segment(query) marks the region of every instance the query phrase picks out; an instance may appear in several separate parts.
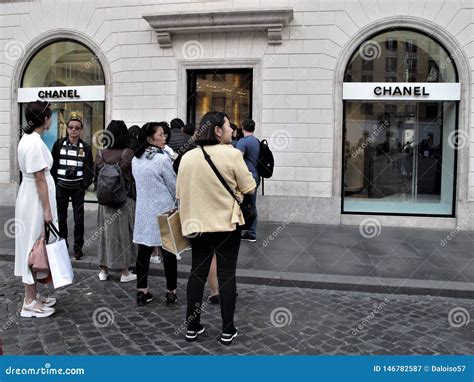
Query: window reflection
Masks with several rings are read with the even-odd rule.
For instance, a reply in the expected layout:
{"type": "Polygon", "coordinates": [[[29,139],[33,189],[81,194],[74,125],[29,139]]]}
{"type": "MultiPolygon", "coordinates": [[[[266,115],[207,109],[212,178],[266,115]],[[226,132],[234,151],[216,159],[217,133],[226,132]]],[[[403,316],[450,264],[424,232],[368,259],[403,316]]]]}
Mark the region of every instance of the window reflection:
{"type": "Polygon", "coordinates": [[[251,117],[252,87],[252,70],[227,70],[213,71],[197,70],[188,72],[189,80],[190,94],[188,106],[188,117],[191,122],[198,124],[203,115],[210,110],[221,111],[225,112],[229,117],[233,123],[239,124],[246,118],[251,117]]]}

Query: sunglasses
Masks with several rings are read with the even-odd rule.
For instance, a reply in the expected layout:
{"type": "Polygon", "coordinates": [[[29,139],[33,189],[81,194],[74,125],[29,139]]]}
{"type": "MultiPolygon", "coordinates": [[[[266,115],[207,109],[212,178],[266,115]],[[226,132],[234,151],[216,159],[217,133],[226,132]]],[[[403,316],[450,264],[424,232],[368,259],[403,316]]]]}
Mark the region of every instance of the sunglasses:
{"type": "Polygon", "coordinates": [[[77,131],[81,130],[81,127],[76,127],[78,126],[74,127],[69,127],[68,125],[68,129],[72,130],[76,130],[77,131]]]}

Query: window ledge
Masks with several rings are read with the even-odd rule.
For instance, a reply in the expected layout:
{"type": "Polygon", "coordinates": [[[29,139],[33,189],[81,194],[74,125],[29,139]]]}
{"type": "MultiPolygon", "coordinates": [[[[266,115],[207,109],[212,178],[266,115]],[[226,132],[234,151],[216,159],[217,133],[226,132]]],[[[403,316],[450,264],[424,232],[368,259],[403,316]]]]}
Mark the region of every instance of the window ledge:
{"type": "Polygon", "coordinates": [[[159,46],[163,48],[171,47],[171,35],[174,33],[201,33],[247,31],[266,31],[268,35],[269,44],[281,44],[283,28],[293,19],[293,9],[289,8],[276,8],[272,9],[261,9],[241,10],[208,12],[176,13],[145,15],[143,17],[155,31],[157,35],[159,46]]]}

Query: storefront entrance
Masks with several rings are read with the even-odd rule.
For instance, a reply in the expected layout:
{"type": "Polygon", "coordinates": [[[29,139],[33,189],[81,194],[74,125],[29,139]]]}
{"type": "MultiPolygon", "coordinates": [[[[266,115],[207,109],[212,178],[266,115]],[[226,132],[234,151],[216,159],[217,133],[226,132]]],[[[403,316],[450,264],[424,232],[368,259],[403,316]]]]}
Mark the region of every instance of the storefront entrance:
{"type": "Polygon", "coordinates": [[[442,216],[454,216],[456,160],[457,112],[460,90],[456,69],[445,49],[436,41],[426,35],[410,30],[391,30],[375,36],[363,43],[351,59],[346,69],[343,88],[344,108],[343,167],[343,213],[372,214],[442,216]]]}
{"type": "MultiPolygon", "coordinates": [[[[51,129],[41,137],[50,149],[58,138],[66,137],[66,123],[73,113],[83,121],[83,134],[81,138],[92,147],[94,158],[97,150],[102,148],[102,143],[100,137],[104,128],[105,98],[105,83],[103,70],[97,58],[92,51],[78,42],[67,40],[53,42],[41,48],[32,58],[27,65],[22,78],[21,87],[18,91],[18,101],[20,106],[21,126],[25,126],[24,111],[24,105],[28,102],[36,100],[46,100],[51,103],[52,117],[51,129]]],[[[86,201],[96,201],[92,185],[86,195],[86,201]]]]}

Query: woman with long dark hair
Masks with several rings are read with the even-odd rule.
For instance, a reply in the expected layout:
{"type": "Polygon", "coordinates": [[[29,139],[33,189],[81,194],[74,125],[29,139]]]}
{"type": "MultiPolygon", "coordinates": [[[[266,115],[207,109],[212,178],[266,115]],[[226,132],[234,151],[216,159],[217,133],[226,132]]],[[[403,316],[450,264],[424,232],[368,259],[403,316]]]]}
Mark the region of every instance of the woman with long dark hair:
{"type": "Polygon", "coordinates": [[[95,180],[97,184],[100,170],[107,164],[118,164],[120,169],[128,192],[125,203],[121,206],[99,204],[97,223],[100,231],[98,255],[100,271],[98,279],[105,282],[108,278],[109,270],[116,269],[121,271],[120,282],[128,282],[136,280],[136,275],[128,271],[132,262],[136,257],[136,247],[132,241],[135,203],[133,199],[131,164],[133,156],[133,151],[129,149],[129,133],[123,120],[111,120],[104,134],[105,148],[97,153],[95,161],[95,180]]]}
{"type": "Polygon", "coordinates": [[[50,173],[53,163],[53,158],[45,143],[41,140],[41,135],[48,130],[51,124],[51,111],[48,102],[36,101],[28,103],[25,113],[27,125],[24,129],[24,133],[18,145],[18,160],[22,178],[15,205],[15,224],[17,231],[15,235],[15,265],[14,274],[21,277],[25,290],[25,296],[20,314],[21,317],[33,317],[42,318],[51,316],[55,311],[53,307],[57,299],[38,295],[36,274],[31,270],[28,264],[30,253],[36,241],[45,235],[44,229],[45,223],[49,224],[53,222],[57,227],[56,190],[54,180],[50,173]]]}
{"type": "Polygon", "coordinates": [[[138,246],[138,253],[136,265],[137,277],[137,305],[145,305],[154,300],[147,283],[151,256],[155,247],[160,247],[163,260],[167,286],[166,299],[167,305],[176,303],[177,297],[177,261],[176,256],[161,247],[160,228],[158,222],[158,215],[174,207],[176,195],[176,178],[170,158],[165,152],[166,140],[165,130],[167,126],[166,122],[148,122],[142,128],[140,134],[140,146],[135,153],[132,163],[133,176],[136,184],[137,196],[135,223],[133,240],[138,246]]]}
{"type": "Polygon", "coordinates": [[[180,203],[180,212],[183,234],[191,237],[192,255],[192,267],[187,286],[187,309],[186,322],[188,326],[186,336],[187,341],[195,341],[205,330],[200,321],[204,286],[214,254],[216,255],[222,323],[221,343],[229,345],[237,335],[237,330],[234,324],[234,317],[236,298],[236,281],[235,277],[238,254],[240,246],[241,225],[245,222],[242,212],[238,203],[221,182],[208,161],[209,159],[238,199],[242,199],[244,193],[253,193],[256,186],[255,182],[245,163],[240,151],[232,147],[232,131],[227,115],[221,112],[207,112],[201,120],[199,129],[195,133],[194,140],[198,147],[186,153],[182,158],[177,177],[177,193],[180,203]]]}

